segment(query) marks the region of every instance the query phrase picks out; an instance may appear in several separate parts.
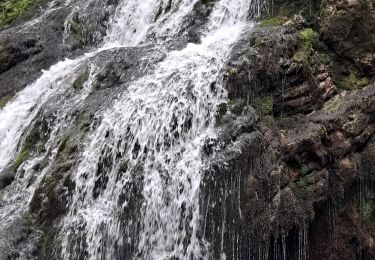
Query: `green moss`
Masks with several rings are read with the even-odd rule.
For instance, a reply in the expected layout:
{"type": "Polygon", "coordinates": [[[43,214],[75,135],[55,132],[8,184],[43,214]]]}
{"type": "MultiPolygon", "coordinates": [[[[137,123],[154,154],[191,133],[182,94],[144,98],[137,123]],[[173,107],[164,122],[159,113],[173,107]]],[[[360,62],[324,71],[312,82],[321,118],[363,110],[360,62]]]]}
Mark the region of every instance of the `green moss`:
{"type": "Polygon", "coordinates": [[[17,170],[22,163],[27,159],[32,149],[36,142],[40,139],[39,131],[36,127],[32,129],[23,142],[22,147],[19,153],[13,163],[12,168],[14,171],[18,171],[17,170]]]}
{"type": "Polygon", "coordinates": [[[286,21],[287,19],[286,17],[278,16],[274,16],[276,17],[272,17],[265,19],[261,20],[259,25],[262,27],[279,26],[283,25],[286,21]]]}
{"type": "Polygon", "coordinates": [[[260,37],[256,37],[253,44],[253,47],[256,47],[260,45],[264,42],[262,38],[260,37]]]}
{"type": "Polygon", "coordinates": [[[26,11],[32,7],[36,5],[35,4],[39,2],[39,0],[5,0],[0,3],[0,27],[9,24],[26,11]]]}
{"type": "Polygon", "coordinates": [[[47,141],[46,136],[42,133],[46,133],[48,131],[48,127],[45,122],[41,123],[42,122],[36,122],[32,129],[30,131],[25,138],[22,143],[22,146],[17,156],[12,165],[12,168],[15,172],[23,162],[27,159],[29,155],[32,151],[43,152],[45,142],[47,141]]]}
{"type": "Polygon", "coordinates": [[[69,171],[72,167],[73,166],[73,162],[69,161],[68,162],[64,162],[55,166],[54,167],[52,173],[54,174],[61,173],[65,173],[69,171]]]}
{"type": "Polygon", "coordinates": [[[300,174],[303,176],[305,176],[311,172],[313,170],[307,165],[302,165],[300,169],[300,174]]]}
{"type": "Polygon", "coordinates": [[[73,19],[74,20],[71,20],[70,26],[70,30],[73,34],[77,35],[80,34],[80,30],[81,32],[80,28],[79,23],[73,19]]]}
{"type": "Polygon", "coordinates": [[[314,173],[310,173],[312,174],[309,174],[305,176],[299,180],[298,185],[302,187],[307,187],[312,185],[315,184],[315,177],[314,173]]]}
{"type": "Polygon", "coordinates": [[[76,41],[83,45],[88,41],[89,34],[88,29],[86,24],[85,24],[81,21],[80,20],[77,13],[76,13],[70,22],[70,30],[71,34],[76,41]]]}
{"type": "Polygon", "coordinates": [[[0,109],[2,109],[9,101],[9,99],[10,101],[12,97],[10,96],[4,96],[4,97],[0,99],[0,109]]]}
{"type": "Polygon", "coordinates": [[[13,171],[17,171],[17,170],[22,163],[26,160],[30,152],[30,150],[26,148],[23,148],[19,153],[14,162],[12,166],[13,171]]]}
{"type": "Polygon", "coordinates": [[[273,97],[271,96],[267,96],[263,97],[255,98],[254,107],[260,116],[271,115],[273,110],[273,97]]]}
{"type": "Polygon", "coordinates": [[[316,44],[318,41],[318,33],[313,30],[314,29],[308,28],[304,30],[302,30],[299,34],[299,38],[303,47],[306,49],[309,48],[313,48],[316,44]]]}
{"type": "Polygon", "coordinates": [[[73,83],[73,88],[78,91],[78,90],[82,89],[83,86],[86,81],[88,80],[89,76],[89,72],[87,69],[85,72],[78,76],[74,82],[73,83]]]}
{"type": "Polygon", "coordinates": [[[78,126],[80,130],[85,130],[90,126],[91,116],[89,113],[84,113],[82,114],[81,114],[78,120],[78,126]]]}
{"type": "Polygon", "coordinates": [[[349,75],[343,78],[341,82],[338,84],[340,88],[347,90],[355,90],[360,89],[368,85],[369,83],[368,79],[366,78],[358,78],[355,72],[351,71],[349,75]]]}
{"type": "Polygon", "coordinates": [[[318,33],[316,33],[313,29],[309,28],[306,29],[299,32],[299,38],[301,45],[301,46],[298,50],[294,55],[293,59],[296,61],[303,62],[307,65],[310,72],[314,73],[315,71],[315,67],[316,63],[315,59],[316,57],[314,49],[318,42],[318,33]]]}
{"type": "Polygon", "coordinates": [[[232,68],[228,70],[228,76],[231,77],[237,77],[238,75],[238,70],[236,68],[232,68]]]}
{"type": "Polygon", "coordinates": [[[334,98],[327,102],[325,108],[323,109],[329,112],[336,112],[342,104],[342,100],[340,96],[338,95],[337,94],[334,98]]]}
{"type": "Polygon", "coordinates": [[[370,219],[371,216],[374,210],[374,206],[371,200],[364,200],[362,204],[362,207],[361,212],[364,219],[366,220],[370,219]]]}
{"type": "Polygon", "coordinates": [[[71,137],[67,136],[63,138],[58,149],[57,154],[58,155],[62,153],[65,149],[68,142],[70,138],[71,137]]]}

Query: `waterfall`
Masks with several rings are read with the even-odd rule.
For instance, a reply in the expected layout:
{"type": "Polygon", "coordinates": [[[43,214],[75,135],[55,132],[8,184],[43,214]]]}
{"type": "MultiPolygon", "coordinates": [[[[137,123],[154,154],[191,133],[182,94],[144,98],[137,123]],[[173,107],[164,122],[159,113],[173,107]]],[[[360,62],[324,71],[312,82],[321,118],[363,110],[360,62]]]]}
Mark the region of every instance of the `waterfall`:
{"type": "MultiPolygon", "coordinates": [[[[260,1],[238,0],[221,0],[216,2],[202,33],[201,42],[197,44],[189,43],[184,49],[165,52],[165,58],[143,76],[130,82],[108,106],[99,110],[95,116],[95,125],[91,126],[74,173],[75,186],[68,212],[61,222],[59,236],[61,247],[56,252],[56,257],[64,259],[145,259],[207,259],[211,256],[209,244],[200,234],[199,190],[204,164],[201,152],[204,141],[215,133],[215,115],[217,105],[226,98],[226,91],[220,83],[220,75],[229,52],[245,27],[252,26],[247,20],[260,1]]],[[[22,91],[0,111],[0,171],[7,169],[17,155],[27,133],[38,115],[42,114],[45,104],[56,102],[61,105],[56,121],[51,123],[45,147],[46,152],[30,158],[21,164],[22,172],[18,169],[15,182],[5,190],[2,201],[6,207],[0,208],[0,216],[4,219],[2,228],[15,219],[16,213],[20,216],[26,211],[35,190],[48,171],[48,167],[29,185],[34,173],[33,166],[44,158],[48,157],[48,165],[52,165],[63,133],[73,122],[74,106],[78,105],[90,95],[92,82],[99,68],[93,62],[94,58],[102,52],[118,48],[154,44],[157,49],[164,50],[163,42],[178,36],[185,16],[192,12],[198,0],[125,0],[120,2],[110,24],[104,41],[97,49],[73,60],[68,59],[60,62],[43,72],[41,77],[22,91]],[[79,96],[66,95],[82,67],[89,67],[90,76],[79,96]]]]}

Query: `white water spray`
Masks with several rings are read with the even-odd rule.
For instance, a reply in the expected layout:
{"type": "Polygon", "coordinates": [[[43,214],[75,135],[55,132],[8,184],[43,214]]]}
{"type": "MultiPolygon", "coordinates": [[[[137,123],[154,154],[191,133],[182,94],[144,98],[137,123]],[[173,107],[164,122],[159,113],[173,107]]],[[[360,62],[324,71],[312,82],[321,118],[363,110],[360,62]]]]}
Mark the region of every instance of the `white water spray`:
{"type": "MultiPolygon", "coordinates": [[[[244,27],[252,2],[247,0],[221,0],[216,3],[202,37],[202,44],[188,44],[183,50],[169,52],[164,60],[145,76],[133,82],[114,104],[103,113],[95,115],[101,123],[90,135],[75,173],[74,180],[76,185],[69,213],[64,218],[60,234],[62,242],[61,255],[62,259],[75,259],[83,255],[88,259],[111,259],[117,256],[130,256],[137,259],[169,259],[173,257],[184,259],[209,258],[208,244],[199,235],[199,189],[203,164],[201,152],[204,140],[213,132],[215,114],[217,105],[225,96],[225,91],[219,83],[213,88],[212,82],[219,82],[219,75],[232,46],[244,27]],[[139,206],[132,206],[135,199],[140,201],[139,206]],[[129,187],[138,191],[133,193],[129,187]],[[132,197],[136,193],[139,197],[132,197]]],[[[133,46],[144,43],[151,31],[158,38],[156,42],[161,43],[165,37],[174,37],[184,16],[191,12],[197,0],[148,0],[144,1],[130,0],[121,2],[113,18],[102,48],[75,60],[62,61],[43,73],[42,77],[19,93],[0,113],[0,135],[4,137],[0,144],[0,170],[9,165],[16,156],[17,146],[25,131],[48,100],[70,86],[76,69],[86,63],[99,52],[117,46],[133,46]]],[[[48,140],[53,144],[58,138],[48,140]]],[[[24,206],[29,200],[22,199],[24,206]]],[[[55,129],[62,125],[68,122],[61,122],[55,129]]],[[[84,100],[88,92],[80,98],[84,100]]],[[[21,183],[19,189],[27,184],[21,183]]]]}

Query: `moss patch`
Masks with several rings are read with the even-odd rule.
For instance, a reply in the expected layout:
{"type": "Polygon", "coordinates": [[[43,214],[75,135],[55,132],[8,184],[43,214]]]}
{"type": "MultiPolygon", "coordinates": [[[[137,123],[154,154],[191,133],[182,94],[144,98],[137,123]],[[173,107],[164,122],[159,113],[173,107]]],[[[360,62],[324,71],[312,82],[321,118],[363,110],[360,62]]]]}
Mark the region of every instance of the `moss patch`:
{"type": "Polygon", "coordinates": [[[299,38],[303,47],[306,49],[313,48],[318,41],[318,33],[313,30],[314,29],[308,28],[304,30],[302,30],[299,34],[299,38]]]}
{"type": "Polygon", "coordinates": [[[273,111],[273,97],[271,96],[267,96],[263,97],[255,98],[254,107],[260,116],[271,115],[273,111]]]}
{"type": "Polygon", "coordinates": [[[279,26],[283,25],[288,19],[288,18],[280,16],[274,16],[276,17],[272,17],[265,19],[261,20],[259,25],[262,27],[279,26]]]}
{"type": "Polygon", "coordinates": [[[85,82],[88,80],[89,76],[89,72],[87,69],[85,72],[78,76],[74,82],[73,83],[73,87],[76,91],[81,90],[85,82]]]}
{"type": "Polygon", "coordinates": [[[361,212],[364,219],[367,220],[371,218],[374,208],[374,206],[371,200],[364,200],[362,206],[361,212]]]}
{"type": "Polygon", "coordinates": [[[4,96],[4,97],[0,99],[0,109],[1,109],[10,101],[12,97],[10,96],[4,96]]]}
{"type": "Polygon", "coordinates": [[[307,165],[302,165],[300,169],[300,173],[302,176],[306,176],[307,174],[311,173],[312,169],[307,165]]]}
{"type": "Polygon", "coordinates": [[[84,113],[82,114],[81,114],[78,120],[78,126],[80,130],[88,130],[88,129],[90,125],[91,119],[91,115],[88,113],[84,113]]]}
{"type": "Polygon", "coordinates": [[[18,171],[17,170],[22,163],[26,160],[30,152],[30,151],[27,147],[23,148],[17,156],[12,166],[12,168],[14,171],[18,171]]]}
{"type": "Polygon", "coordinates": [[[295,54],[293,58],[295,61],[304,62],[308,67],[310,71],[310,72],[314,73],[315,72],[315,68],[316,60],[315,62],[316,54],[314,49],[318,42],[318,33],[313,30],[314,29],[308,28],[306,29],[301,31],[298,36],[301,44],[301,46],[297,52],[295,54]]]}
{"type": "Polygon", "coordinates": [[[17,156],[12,165],[12,169],[16,172],[19,167],[28,157],[33,150],[40,152],[42,152],[44,148],[44,145],[46,141],[46,139],[43,133],[46,133],[48,130],[48,126],[44,123],[37,122],[28,134],[24,140],[22,144],[22,146],[17,156]],[[40,149],[42,151],[37,151],[40,149]]]}
{"type": "Polygon", "coordinates": [[[37,4],[40,0],[5,0],[7,1],[2,1],[0,4],[0,27],[9,24],[26,11],[37,4]]]}
{"type": "Polygon", "coordinates": [[[360,89],[368,85],[369,83],[368,79],[366,78],[359,78],[356,74],[356,73],[352,71],[348,76],[344,77],[340,83],[338,84],[340,88],[347,90],[355,90],[360,89]]]}

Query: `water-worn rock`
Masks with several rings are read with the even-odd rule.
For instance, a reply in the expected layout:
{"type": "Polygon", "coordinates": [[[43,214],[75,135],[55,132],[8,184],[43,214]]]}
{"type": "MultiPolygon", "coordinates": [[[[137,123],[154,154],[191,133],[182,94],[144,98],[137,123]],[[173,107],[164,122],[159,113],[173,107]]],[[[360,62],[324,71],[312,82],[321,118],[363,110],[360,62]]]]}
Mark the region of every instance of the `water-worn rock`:
{"type": "MultiPolygon", "coordinates": [[[[255,155],[242,158],[248,152],[246,148],[241,148],[242,153],[235,156],[239,160],[236,165],[227,163],[225,167],[212,167],[218,178],[212,177],[222,193],[208,198],[215,207],[203,204],[208,215],[205,223],[211,225],[206,236],[220,247],[222,254],[233,256],[240,259],[248,257],[259,258],[266,254],[272,259],[285,256],[289,259],[295,259],[309,255],[309,259],[349,259],[361,256],[365,259],[371,259],[375,256],[373,222],[375,218],[373,188],[369,181],[373,179],[373,163],[369,161],[375,156],[373,148],[375,125],[374,115],[375,85],[369,83],[373,74],[372,43],[372,19],[367,15],[373,11],[373,4],[368,1],[313,1],[315,16],[309,17],[307,23],[296,23],[292,19],[281,27],[267,22],[243,35],[242,39],[234,48],[224,78],[230,100],[234,103],[245,100],[242,106],[253,105],[260,117],[259,123],[254,122],[252,133],[260,132],[257,153],[257,158],[263,162],[262,171],[266,184],[257,177],[258,170],[255,155]],[[364,17],[368,18],[362,35],[357,38],[351,28],[365,22],[364,17]],[[222,175],[230,179],[227,184],[221,182],[222,175]],[[305,28],[318,23],[323,27],[305,28]],[[248,250],[250,243],[258,250],[248,250]],[[337,25],[344,26],[339,30],[334,31],[337,25]],[[329,243],[334,233],[335,243],[329,243]],[[357,90],[351,93],[340,89],[357,90]],[[315,18],[322,14],[321,21],[315,18]],[[352,25],[353,18],[358,24],[352,25]],[[251,162],[247,166],[243,161],[251,162]]],[[[212,185],[203,189],[207,193],[215,194],[212,185]]],[[[223,146],[221,153],[225,154],[230,148],[223,146]]],[[[241,117],[247,114],[240,111],[241,117]]]]}
{"type": "Polygon", "coordinates": [[[97,3],[94,1],[89,1],[85,7],[78,7],[84,3],[72,2],[72,5],[64,5],[63,1],[57,1],[52,5],[48,5],[45,1],[41,1],[39,5],[34,6],[29,12],[27,18],[31,21],[17,20],[14,26],[10,26],[0,29],[0,98],[13,95],[35,80],[41,75],[41,71],[47,69],[53,64],[65,57],[73,57],[92,46],[98,45],[106,32],[106,26],[109,15],[117,5],[117,1],[108,0],[97,3]],[[74,10],[82,10],[82,17],[74,10]],[[93,5],[101,4],[93,9],[93,5]],[[76,25],[75,29],[72,29],[72,24],[76,25]]]}

